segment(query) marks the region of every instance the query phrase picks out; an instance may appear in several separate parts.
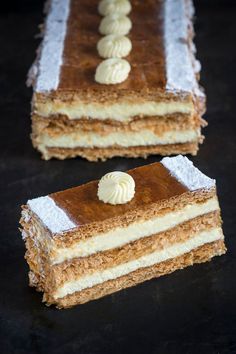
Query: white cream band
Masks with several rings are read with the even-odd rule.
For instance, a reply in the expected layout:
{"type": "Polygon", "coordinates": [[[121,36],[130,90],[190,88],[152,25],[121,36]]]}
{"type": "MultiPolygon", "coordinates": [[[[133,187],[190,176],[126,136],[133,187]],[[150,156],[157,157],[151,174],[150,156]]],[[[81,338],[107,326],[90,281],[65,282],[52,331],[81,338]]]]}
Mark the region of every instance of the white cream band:
{"type": "Polygon", "coordinates": [[[200,96],[204,96],[199,87],[196,77],[196,69],[198,67],[197,62],[190,51],[189,44],[189,33],[191,30],[191,18],[193,17],[194,11],[192,3],[190,0],[166,0],[164,3],[164,10],[165,14],[164,19],[164,35],[166,59],[166,65],[167,83],[166,88],[171,91],[179,91],[194,92],[200,96]]]}
{"type": "Polygon", "coordinates": [[[125,147],[138,146],[163,145],[168,144],[183,143],[197,141],[200,135],[200,132],[195,130],[171,131],[166,132],[161,135],[157,135],[150,130],[145,129],[139,132],[115,132],[107,135],[103,135],[91,132],[83,132],[79,131],[52,137],[45,133],[38,137],[37,138],[38,148],[43,150],[46,147],[69,148],[76,148],[80,147],[85,148],[95,148],[93,147],[103,148],[117,146],[125,147]]]}
{"type": "Polygon", "coordinates": [[[156,251],[147,255],[141,257],[132,261],[125,263],[119,265],[105,270],[98,271],[86,276],[83,276],[73,281],[65,282],[63,286],[57,289],[56,293],[54,295],[55,299],[65,297],[65,296],[84,289],[93,287],[94,286],[110,280],[115,279],[128,274],[142,268],[148,267],[182,255],[191,251],[205,244],[213,242],[218,240],[223,239],[223,236],[221,228],[216,228],[208,231],[204,231],[200,233],[195,234],[195,236],[182,243],[178,243],[160,251],[156,251]]]}
{"type": "Polygon", "coordinates": [[[126,244],[137,240],[141,238],[150,236],[157,233],[163,232],[180,224],[196,217],[219,209],[218,199],[214,197],[205,202],[186,206],[182,209],[174,212],[166,213],[165,215],[153,218],[149,220],[140,222],[133,223],[124,228],[117,228],[110,231],[109,232],[94,236],[84,241],[80,241],[71,247],[65,248],[58,248],[53,251],[55,255],[51,259],[52,264],[55,264],[78,257],[85,257],[95,253],[124,246],[126,244]]]}
{"type": "Polygon", "coordinates": [[[34,113],[44,117],[48,117],[60,114],[65,115],[70,119],[79,119],[86,118],[103,120],[110,119],[123,122],[127,122],[133,119],[131,117],[140,116],[161,116],[178,113],[183,114],[193,114],[194,110],[193,103],[179,102],[172,101],[166,102],[162,102],[148,101],[150,102],[136,103],[122,102],[110,104],[98,103],[92,103],[86,104],[82,102],[73,102],[69,104],[64,102],[51,102],[43,103],[35,102],[34,107],[34,113]]]}

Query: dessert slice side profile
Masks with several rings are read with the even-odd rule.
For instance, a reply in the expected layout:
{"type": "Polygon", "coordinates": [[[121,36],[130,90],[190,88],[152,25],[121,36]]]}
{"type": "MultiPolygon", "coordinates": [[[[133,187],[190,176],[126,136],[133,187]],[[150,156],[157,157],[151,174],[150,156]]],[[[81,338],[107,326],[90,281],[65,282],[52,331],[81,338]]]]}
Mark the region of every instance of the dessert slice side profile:
{"type": "Polygon", "coordinates": [[[212,257],[224,254],[226,250],[222,228],[220,209],[216,192],[215,180],[204,175],[185,157],[180,155],[176,157],[164,157],[161,162],[140,167],[124,172],[114,171],[105,175],[100,181],[95,181],[63,191],[30,200],[23,206],[21,219],[22,235],[26,245],[26,259],[30,268],[29,275],[30,285],[43,292],[43,301],[49,305],[53,304],[60,308],[65,308],[90,301],[153,278],[161,276],[194,264],[209,261],[212,257]]]}
{"type": "Polygon", "coordinates": [[[91,161],[104,160],[115,156],[134,157],[146,157],[152,154],[168,155],[177,154],[196,154],[203,139],[201,127],[207,124],[202,118],[205,108],[205,96],[198,83],[200,66],[195,57],[196,50],[193,41],[194,31],[192,21],[194,11],[192,0],[155,0],[147,2],[140,0],[131,3],[121,11],[129,9],[127,16],[120,12],[122,8],[114,7],[111,15],[109,8],[105,6],[106,17],[97,0],[66,0],[62,2],[51,0],[43,32],[44,37],[38,52],[36,60],[29,73],[28,84],[33,86],[32,111],[32,142],[46,160],[55,157],[59,159],[81,156],[91,161]],[[119,33],[127,27],[126,34],[119,33]]]}

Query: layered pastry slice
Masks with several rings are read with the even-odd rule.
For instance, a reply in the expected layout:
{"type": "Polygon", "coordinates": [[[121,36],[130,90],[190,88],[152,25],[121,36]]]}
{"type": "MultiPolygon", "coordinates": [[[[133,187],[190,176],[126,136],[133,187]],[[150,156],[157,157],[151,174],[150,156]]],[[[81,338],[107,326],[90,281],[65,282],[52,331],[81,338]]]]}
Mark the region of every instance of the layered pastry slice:
{"type": "Polygon", "coordinates": [[[30,268],[29,277],[31,285],[44,293],[43,300],[48,304],[54,304],[61,309],[86,302],[137,284],[146,280],[166,274],[193,264],[207,261],[215,256],[224,254],[226,250],[221,225],[220,210],[216,193],[215,181],[202,174],[187,158],[180,155],[172,158],[166,157],[160,162],[134,169],[127,172],[112,172],[105,175],[99,182],[95,181],[67,190],[31,200],[23,208],[21,221],[23,238],[26,244],[26,259],[30,268]]]}
{"type": "Polygon", "coordinates": [[[124,0],[62,0],[51,0],[48,7],[48,13],[43,31],[44,38],[38,52],[37,58],[29,73],[28,83],[33,86],[32,112],[32,143],[41,153],[44,159],[55,157],[61,159],[78,156],[91,160],[106,159],[114,156],[145,157],[151,154],[159,154],[164,155],[189,153],[195,155],[202,140],[201,127],[205,123],[201,118],[205,108],[205,97],[198,83],[200,64],[195,58],[195,47],[193,43],[193,28],[192,24],[193,6],[191,0],[152,0],[148,1],[138,0],[131,2],[124,0]]]}

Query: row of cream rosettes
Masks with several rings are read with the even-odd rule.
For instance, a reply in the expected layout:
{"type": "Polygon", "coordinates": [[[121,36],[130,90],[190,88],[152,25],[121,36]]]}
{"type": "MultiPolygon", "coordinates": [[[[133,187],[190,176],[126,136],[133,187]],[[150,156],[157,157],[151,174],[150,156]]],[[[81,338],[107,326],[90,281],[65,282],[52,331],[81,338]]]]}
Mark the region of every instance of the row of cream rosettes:
{"type": "Polygon", "coordinates": [[[129,74],[131,67],[128,61],[122,58],[126,57],[130,52],[132,48],[132,44],[129,38],[126,36],[130,31],[132,27],[132,23],[128,16],[131,10],[131,5],[129,0],[103,0],[99,2],[98,10],[100,15],[104,16],[100,23],[99,32],[104,36],[99,41],[97,45],[97,49],[100,56],[105,59],[97,67],[95,75],[95,81],[102,84],[117,84],[126,80],[129,74]]]}

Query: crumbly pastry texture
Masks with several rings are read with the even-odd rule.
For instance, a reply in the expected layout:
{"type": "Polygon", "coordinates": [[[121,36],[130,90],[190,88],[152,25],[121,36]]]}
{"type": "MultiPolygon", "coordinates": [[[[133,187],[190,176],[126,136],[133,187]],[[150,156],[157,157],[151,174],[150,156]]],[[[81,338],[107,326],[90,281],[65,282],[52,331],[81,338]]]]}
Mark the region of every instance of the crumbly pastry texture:
{"type": "Polygon", "coordinates": [[[195,47],[193,43],[193,28],[192,24],[193,8],[191,0],[172,0],[144,2],[140,0],[132,4],[132,11],[128,14],[132,29],[127,35],[127,39],[132,45],[132,52],[116,47],[117,56],[128,55],[124,58],[128,64],[120,69],[111,72],[111,67],[105,67],[105,74],[100,75],[102,62],[96,47],[102,35],[98,31],[100,22],[104,20],[98,12],[97,1],[73,0],[60,1],[51,0],[44,28],[44,38],[38,52],[37,58],[29,73],[28,83],[33,84],[32,115],[32,139],[34,147],[40,151],[44,159],[56,158],[62,159],[80,156],[92,161],[105,160],[114,156],[135,157],[145,157],[152,154],[169,155],[181,153],[195,155],[203,138],[200,128],[206,124],[201,117],[205,110],[205,96],[198,83],[200,66],[195,57],[195,47]],[[115,131],[128,131],[131,126],[140,125],[140,121],[142,125],[138,139],[131,136],[124,143],[122,135],[113,137],[115,131]],[[162,135],[163,119],[170,117],[175,129],[167,123],[168,140],[162,135]],[[94,81],[95,73],[99,69],[96,75],[99,82],[94,81]],[[148,134],[150,138],[141,138],[148,134]],[[183,121],[186,125],[183,131],[183,121]]]}
{"type": "MultiPolygon", "coordinates": [[[[126,288],[131,287],[148,280],[171,273],[178,269],[182,269],[195,263],[200,263],[210,261],[213,256],[219,256],[225,253],[225,246],[222,240],[199,247],[198,249],[177,258],[173,260],[169,260],[153,267],[145,268],[139,270],[133,273],[117,279],[113,281],[109,281],[105,284],[90,288],[79,293],[72,294],[58,300],[57,308],[69,308],[77,304],[81,304],[85,303],[89,300],[94,300],[104,296],[126,288]]],[[[45,297],[44,299],[49,305],[52,299],[45,297]]]]}
{"type": "MultiPolygon", "coordinates": [[[[99,183],[95,181],[67,190],[31,200],[23,208],[21,222],[23,238],[26,244],[26,258],[30,269],[29,273],[30,285],[44,293],[43,300],[49,305],[53,304],[60,308],[66,308],[89,301],[155,277],[169,273],[192,264],[206,261],[217,255],[224,254],[226,250],[221,225],[220,210],[216,193],[215,181],[201,173],[186,157],[179,156],[171,158],[165,158],[159,163],[144,166],[128,171],[127,173],[135,182],[135,193],[132,199],[123,204],[112,205],[100,200],[97,195],[99,183]]],[[[109,182],[106,186],[109,191],[116,186],[109,182]]]]}
{"type": "Polygon", "coordinates": [[[172,144],[144,146],[130,147],[126,148],[118,146],[115,146],[107,148],[67,148],[47,147],[42,150],[44,160],[48,160],[54,157],[60,160],[63,160],[69,158],[73,158],[77,156],[83,157],[89,161],[95,162],[99,160],[104,161],[110,158],[121,156],[129,158],[136,158],[141,157],[145,159],[151,155],[160,155],[162,156],[180,154],[189,154],[196,155],[198,150],[198,141],[190,143],[178,144],[172,144]]]}

